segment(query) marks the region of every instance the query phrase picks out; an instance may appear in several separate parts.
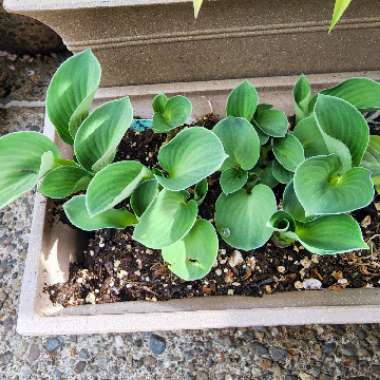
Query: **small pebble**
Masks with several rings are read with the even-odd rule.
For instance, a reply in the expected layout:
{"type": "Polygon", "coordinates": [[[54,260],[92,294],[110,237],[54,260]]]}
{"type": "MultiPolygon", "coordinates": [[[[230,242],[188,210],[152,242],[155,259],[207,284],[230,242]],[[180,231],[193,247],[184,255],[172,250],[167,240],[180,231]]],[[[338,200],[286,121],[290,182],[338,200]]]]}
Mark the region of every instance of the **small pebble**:
{"type": "Polygon", "coordinates": [[[233,268],[240,265],[244,263],[244,260],[242,255],[240,251],[238,250],[234,250],[232,255],[228,260],[229,265],[233,268]]]}
{"type": "Polygon", "coordinates": [[[307,279],[303,281],[303,287],[306,289],[314,290],[321,289],[322,285],[321,281],[317,279],[311,278],[312,279],[307,279]]]}
{"type": "Polygon", "coordinates": [[[45,348],[49,353],[54,352],[60,347],[60,341],[56,338],[51,338],[47,340],[47,341],[44,345],[45,348]]]}
{"type": "Polygon", "coordinates": [[[153,333],[150,337],[149,343],[149,347],[152,353],[156,355],[160,355],[161,354],[165,351],[166,347],[166,340],[162,337],[158,335],[154,334],[153,333]]]}
{"type": "Polygon", "coordinates": [[[297,280],[294,284],[294,287],[297,289],[303,289],[304,287],[302,282],[298,281],[297,280]]]}
{"type": "Polygon", "coordinates": [[[86,303],[91,304],[96,304],[96,297],[94,292],[89,292],[86,297],[85,300],[86,303]]]}

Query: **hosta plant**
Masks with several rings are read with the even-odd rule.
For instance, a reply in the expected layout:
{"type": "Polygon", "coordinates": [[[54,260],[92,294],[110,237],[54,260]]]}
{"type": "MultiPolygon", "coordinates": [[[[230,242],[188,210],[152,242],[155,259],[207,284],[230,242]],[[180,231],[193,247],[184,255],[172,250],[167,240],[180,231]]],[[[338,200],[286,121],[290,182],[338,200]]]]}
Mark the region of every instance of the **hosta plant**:
{"type": "Polygon", "coordinates": [[[380,84],[365,78],[354,78],[319,93],[313,93],[307,78],[301,75],[294,88],[296,124],[290,127],[285,113],[269,104],[262,103],[253,84],[245,80],[231,92],[227,100],[225,114],[211,130],[198,125],[184,126],[190,116],[192,108],[190,101],[182,96],[168,97],[161,93],[153,99],[152,128],[155,133],[168,134],[157,155],[157,164],[151,168],[133,159],[114,162],[118,146],[133,122],[133,109],[128,97],[107,102],[93,110],[90,105],[100,81],[101,70],[97,60],[89,49],[68,59],[56,72],[48,89],[46,104],[49,119],[64,142],[71,145],[74,153],[72,159],[63,159],[57,146],[44,135],[33,132],[19,132],[0,137],[0,206],[4,207],[35,186],[45,197],[64,200],[63,208],[67,217],[74,226],[87,231],[108,228],[122,229],[133,228],[133,238],[148,248],[160,250],[171,271],[184,280],[195,280],[203,277],[210,271],[217,257],[220,238],[232,247],[245,251],[253,250],[263,246],[271,239],[280,247],[299,241],[309,251],[319,254],[334,254],[367,248],[356,220],[349,213],[367,206],[374,199],[374,184],[380,184],[380,137],[370,135],[364,113],[380,108],[380,84]],[[213,219],[207,220],[199,216],[199,211],[211,202],[208,193],[210,186],[218,188],[213,219]]]}

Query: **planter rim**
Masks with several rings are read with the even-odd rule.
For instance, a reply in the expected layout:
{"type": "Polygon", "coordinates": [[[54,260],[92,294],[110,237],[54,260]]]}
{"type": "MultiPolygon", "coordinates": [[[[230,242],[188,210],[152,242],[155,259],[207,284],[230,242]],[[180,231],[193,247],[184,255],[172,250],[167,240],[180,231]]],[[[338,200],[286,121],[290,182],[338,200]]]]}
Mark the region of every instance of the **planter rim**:
{"type": "MultiPolygon", "coordinates": [[[[51,11],[58,10],[81,9],[94,8],[110,7],[127,6],[139,6],[160,5],[182,3],[192,3],[192,0],[65,0],[61,1],[53,0],[4,0],[4,7],[7,11],[14,12],[21,12],[19,11],[28,12],[51,11]]],[[[211,0],[215,2],[219,0],[211,0]]]]}
{"type": "MultiPolygon", "coordinates": [[[[18,316],[17,331],[24,335],[48,335],[110,333],[119,333],[143,331],[239,327],[279,325],[364,323],[380,323],[380,288],[364,289],[345,289],[341,291],[331,291],[327,290],[277,293],[260,298],[236,296],[203,297],[159,302],[134,301],[109,304],[85,305],[66,308],[42,304],[41,299],[48,296],[42,293],[47,268],[43,263],[44,250],[43,245],[45,239],[51,240],[51,236],[43,234],[47,224],[48,201],[37,193],[34,207],[32,229],[23,278],[18,316]]],[[[236,81],[226,81],[216,86],[218,81],[195,83],[192,90],[190,84],[182,92],[194,100],[196,116],[204,110],[199,105],[219,97],[217,113],[224,108],[226,94],[236,81]]],[[[127,93],[131,94],[136,114],[144,113],[146,108],[150,108],[152,86],[139,86],[139,91],[129,92],[127,87],[102,90],[97,95],[97,99],[103,101],[127,93]]],[[[289,86],[289,77],[267,78],[265,89],[270,92],[265,100],[277,99],[284,96],[284,88],[289,86]]],[[[327,76],[313,75],[310,83],[318,88],[326,82],[332,84],[348,77],[347,73],[335,74],[328,80],[327,76]]],[[[49,138],[56,139],[55,130],[46,117],[44,132],[49,138]]],[[[180,89],[178,84],[166,84],[167,93],[178,93],[180,89]]],[[[380,79],[380,72],[373,72],[371,78],[380,79]]],[[[287,96],[291,98],[291,93],[286,91],[287,96]]],[[[286,104],[292,104],[289,98],[286,104]]]]}

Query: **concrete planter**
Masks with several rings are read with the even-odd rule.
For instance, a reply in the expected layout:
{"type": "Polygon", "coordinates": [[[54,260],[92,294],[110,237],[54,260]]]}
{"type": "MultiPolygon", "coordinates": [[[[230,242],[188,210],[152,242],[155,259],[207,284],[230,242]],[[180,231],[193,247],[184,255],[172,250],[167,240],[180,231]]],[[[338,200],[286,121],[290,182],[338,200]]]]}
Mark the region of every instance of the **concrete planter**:
{"type": "Polygon", "coordinates": [[[328,35],[327,30],[333,7],[331,0],[206,0],[198,20],[193,19],[191,0],[5,0],[4,5],[9,11],[33,17],[48,25],[60,35],[69,49],[74,52],[91,47],[101,62],[103,69],[103,86],[110,86],[208,80],[266,76],[293,75],[301,73],[324,73],[377,70],[376,52],[380,50],[380,7],[377,1],[369,0],[354,1],[343,20],[332,34],[328,35]]]}
{"type": "MultiPolygon", "coordinates": [[[[165,330],[233,327],[264,325],[293,325],[323,323],[343,324],[348,323],[380,323],[380,289],[348,289],[340,291],[320,291],[290,292],[256,298],[235,296],[198,298],[154,303],[142,301],[126,302],[114,304],[91,305],[63,308],[52,304],[43,289],[46,285],[66,281],[69,273],[69,263],[74,261],[77,253],[85,240],[84,236],[65,225],[57,225],[51,222],[48,211],[49,203],[41,195],[36,196],[31,237],[21,293],[17,328],[19,333],[29,335],[79,334],[165,330]]],[[[126,87],[103,89],[99,91],[97,98],[99,102],[128,94],[132,97],[132,101],[136,116],[151,117],[151,97],[162,90],[171,95],[178,93],[185,94],[192,100],[194,107],[194,117],[201,117],[212,109],[217,114],[223,114],[227,94],[240,80],[227,80],[225,81],[201,82],[126,87]]],[[[252,78],[261,96],[261,100],[281,107],[291,114],[292,110],[291,90],[296,77],[252,78]]],[[[314,88],[324,88],[349,77],[365,75],[380,81],[380,72],[325,75],[311,75],[310,79],[314,88]]],[[[44,133],[55,140],[55,131],[47,119],[44,133]]]]}

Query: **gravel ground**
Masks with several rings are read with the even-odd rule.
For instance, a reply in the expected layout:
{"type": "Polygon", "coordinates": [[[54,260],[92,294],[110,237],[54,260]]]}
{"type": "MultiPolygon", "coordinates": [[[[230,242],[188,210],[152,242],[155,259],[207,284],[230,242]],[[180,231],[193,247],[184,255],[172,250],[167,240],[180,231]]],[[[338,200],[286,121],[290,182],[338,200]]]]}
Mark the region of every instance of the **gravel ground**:
{"type": "MultiPolygon", "coordinates": [[[[30,229],[33,194],[27,194],[12,205],[0,211],[0,380],[33,379],[103,379],[174,379],[221,380],[244,379],[327,380],[338,379],[351,380],[380,379],[380,325],[283,327],[244,329],[228,329],[205,331],[124,334],[120,335],[58,336],[39,338],[20,337],[15,330],[18,299],[30,229]]],[[[11,57],[0,53],[0,93],[3,97],[0,101],[3,105],[13,100],[40,100],[53,69],[64,57],[11,57]],[[30,74],[32,69],[35,76],[32,81],[30,74]]],[[[18,130],[40,130],[43,122],[43,108],[12,107],[7,109],[0,108],[0,134],[18,130]]]]}

